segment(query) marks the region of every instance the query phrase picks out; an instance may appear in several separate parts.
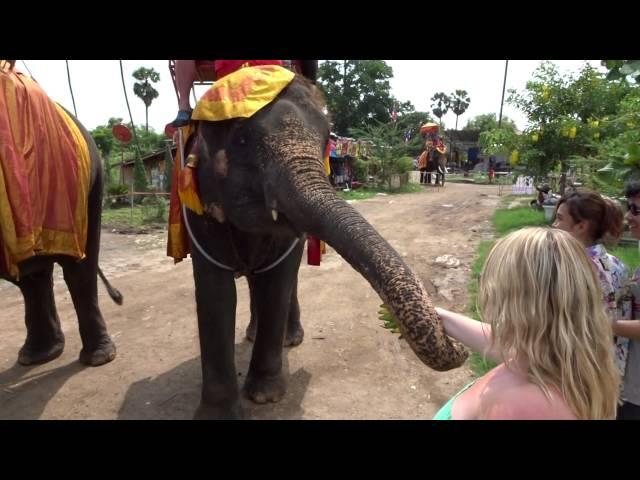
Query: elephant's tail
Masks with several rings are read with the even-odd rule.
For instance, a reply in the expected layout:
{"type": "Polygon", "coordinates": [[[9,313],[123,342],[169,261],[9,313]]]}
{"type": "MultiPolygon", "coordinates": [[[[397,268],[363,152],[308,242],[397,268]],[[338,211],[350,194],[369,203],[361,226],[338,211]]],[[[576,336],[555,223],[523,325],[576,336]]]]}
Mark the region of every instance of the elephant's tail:
{"type": "Polygon", "coordinates": [[[98,274],[105,285],[106,288],[109,295],[116,304],[121,305],[123,304],[123,297],[121,293],[115,288],[111,286],[111,285],[104,275],[99,266],[98,269],[98,274]]]}

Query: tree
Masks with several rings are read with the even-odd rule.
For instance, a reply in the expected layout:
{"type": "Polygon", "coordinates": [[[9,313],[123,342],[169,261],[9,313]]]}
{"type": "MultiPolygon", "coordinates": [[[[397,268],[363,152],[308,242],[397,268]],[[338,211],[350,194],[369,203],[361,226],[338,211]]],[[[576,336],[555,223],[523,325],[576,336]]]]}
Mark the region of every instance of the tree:
{"type": "Polygon", "coordinates": [[[449,96],[450,102],[450,107],[453,112],[456,116],[455,130],[457,130],[458,121],[458,117],[466,111],[470,104],[470,98],[465,90],[456,90],[449,96]]]}
{"type": "Polygon", "coordinates": [[[412,111],[413,107],[410,102],[399,102],[391,95],[389,79],[393,77],[393,72],[391,67],[381,60],[346,60],[324,62],[319,66],[318,75],[318,86],[324,94],[327,101],[328,112],[334,123],[333,128],[338,135],[347,136],[350,128],[363,128],[369,125],[373,125],[377,122],[389,122],[394,105],[399,116],[404,113],[412,111]]]}
{"type": "Polygon", "coordinates": [[[404,144],[402,132],[396,122],[376,122],[359,129],[352,129],[353,133],[359,138],[369,140],[373,142],[372,151],[372,156],[369,162],[377,166],[378,170],[378,176],[384,185],[390,188],[390,179],[393,174],[399,174],[407,172],[413,168],[413,159],[407,155],[408,146],[404,144]]]}
{"type": "MultiPolygon", "coordinates": [[[[105,171],[105,184],[108,185],[114,182],[120,183],[120,167],[123,161],[134,159],[136,156],[136,147],[134,141],[121,147],[119,142],[113,137],[112,126],[122,123],[122,118],[110,117],[106,125],[100,125],[90,132],[103,158],[105,171]]],[[[157,151],[165,148],[165,138],[163,134],[156,133],[152,128],[147,130],[138,125],[137,130],[138,133],[137,138],[141,155],[157,151]]],[[[144,169],[138,172],[140,182],[140,187],[146,187],[146,176],[143,184],[142,178],[139,174],[144,173],[144,169]]],[[[132,128],[131,124],[126,124],[127,128],[132,128]]]]}
{"type": "Polygon", "coordinates": [[[442,92],[438,92],[431,98],[432,104],[431,106],[433,114],[439,119],[441,130],[442,128],[442,117],[449,111],[450,105],[451,100],[448,95],[442,92]]]}
{"type": "Polygon", "coordinates": [[[621,102],[633,88],[623,82],[607,82],[603,75],[587,64],[575,75],[561,75],[553,63],[545,62],[534,72],[533,79],[527,82],[525,90],[519,93],[511,90],[508,103],[516,106],[527,115],[529,124],[521,140],[522,156],[528,160],[528,166],[534,171],[546,174],[545,169],[550,169],[559,164],[562,171],[566,171],[569,160],[576,158],[590,158],[597,150],[597,143],[602,140],[607,133],[604,127],[610,117],[618,112],[621,102]]]}
{"type": "Polygon", "coordinates": [[[621,79],[625,81],[630,77],[635,80],[636,83],[640,82],[640,60],[602,60],[601,64],[606,67],[609,71],[607,76],[607,80],[616,80],[621,79]]]}
{"type": "Polygon", "coordinates": [[[158,91],[148,82],[157,83],[160,79],[160,75],[153,68],[149,69],[149,68],[142,67],[133,72],[133,77],[142,83],[136,82],[134,85],[134,93],[145,103],[145,113],[146,117],[145,124],[145,130],[148,131],[148,109],[151,105],[153,100],[159,96],[158,91]]]}
{"type": "MultiPolygon", "coordinates": [[[[463,129],[464,130],[478,130],[482,132],[498,128],[498,123],[496,113],[489,113],[478,115],[467,121],[467,123],[463,129]]],[[[516,131],[516,125],[512,120],[505,116],[502,116],[502,127],[503,127],[516,131]]]]}
{"type": "Polygon", "coordinates": [[[397,124],[399,133],[402,135],[402,139],[406,145],[406,154],[414,157],[419,155],[422,151],[424,147],[424,141],[420,133],[420,128],[423,124],[434,121],[429,112],[425,112],[413,111],[398,117],[397,124]]]}

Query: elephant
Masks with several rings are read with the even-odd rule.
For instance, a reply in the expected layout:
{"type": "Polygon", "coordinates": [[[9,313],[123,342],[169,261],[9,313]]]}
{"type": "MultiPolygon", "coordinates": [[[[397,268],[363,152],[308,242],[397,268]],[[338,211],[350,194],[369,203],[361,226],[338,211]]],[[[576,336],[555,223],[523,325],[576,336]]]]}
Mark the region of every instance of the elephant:
{"type": "Polygon", "coordinates": [[[287,381],[282,372],[283,346],[300,344],[304,336],[297,293],[297,279],[306,234],[311,234],[325,241],[368,281],[392,311],[400,326],[402,334],[418,357],[431,368],[442,371],[458,367],[466,360],[468,353],[464,347],[447,336],[424,287],[400,256],[354,208],[335,194],[323,167],[323,154],[330,134],[323,96],[311,81],[297,74],[274,100],[249,118],[194,122],[194,133],[184,152],[197,158],[195,169],[203,214],[185,210],[190,239],[203,380],[200,403],[195,413],[197,419],[243,419],[234,355],[236,295],[235,277],[247,276],[250,295],[251,319],[246,335],[255,341],[243,392],[255,403],[278,402],[285,394],[287,381]]]}
{"type": "MultiPolygon", "coordinates": [[[[69,290],[77,316],[82,344],[79,361],[89,366],[98,366],[112,361],[116,355],[116,348],[109,335],[98,304],[97,289],[97,276],[101,277],[111,298],[118,304],[122,304],[123,298],[119,291],[111,286],[98,266],[100,243],[103,183],[102,162],[93,138],[78,120],[65,110],[80,131],[89,149],[90,168],[88,193],[87,232],[84,258],[80,260],[70,256],[56,254],[48,255],[35,255],[17,263],[18,275],[14,275],[0,269],[0,277],[16,285],[23,295],[25,308],[26,339],[18,354],[18,364],[29,365],[46,363],[60,356],[64,350],[65,340],[56,309],[53,288],[53,267],[56,262],[62,267],[64,278],[69,290]]],[[[19,118],[8,116],[10,122],[23,121],[19,118]]],[[[38,94],[44,96],[47,102],[52,102],[41,90],[38,94]]],[[[51,159],[36,158],[36,162],[45,162],[51,159]]],[[[2,74],[9,74],[5,69],[2,74]]],[[[39,89],[37,85],[31,88],[39,89]]]]}

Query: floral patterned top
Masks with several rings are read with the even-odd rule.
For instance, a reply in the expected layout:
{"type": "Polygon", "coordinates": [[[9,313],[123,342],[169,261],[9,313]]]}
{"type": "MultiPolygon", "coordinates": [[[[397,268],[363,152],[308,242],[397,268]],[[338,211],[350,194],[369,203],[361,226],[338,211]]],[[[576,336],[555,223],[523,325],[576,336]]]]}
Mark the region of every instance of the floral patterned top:
{"type": "MultiPolygon", "coordinates": [[[[612,320],[624,318],[630,319],[632,314],[630,303],[625,302],[625,295],[629,293],[629,288],[630,276],[628,268],[616,257],[608,253],[603,245],[597,244],[587,248],[586,250],[596,269],[597,276],[603,293],[603,301],[612,320]]],[[[628,351],[628,347],[629,339],[622,337],[615,337],[616,348],[615,349],[615,364],[624,375],[628,351]]]]}

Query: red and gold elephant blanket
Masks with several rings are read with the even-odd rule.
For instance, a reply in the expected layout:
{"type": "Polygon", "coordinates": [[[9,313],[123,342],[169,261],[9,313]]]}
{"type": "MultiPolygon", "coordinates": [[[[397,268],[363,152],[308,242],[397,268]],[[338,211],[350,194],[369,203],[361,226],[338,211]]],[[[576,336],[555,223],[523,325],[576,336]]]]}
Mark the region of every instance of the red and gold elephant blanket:
{"type": "Polygon", "coordinates": [[[87,211],[90,176],[90,162],[88,146],[81,132],[67,113],[47,96],[40,86],[32,79],[11,68],[7,62],[0,60],[0,271],[17,279],[18,273],[17,264],[35,255],[62,254],[81,259],[85,254],[88,216],[87,211]]]}

